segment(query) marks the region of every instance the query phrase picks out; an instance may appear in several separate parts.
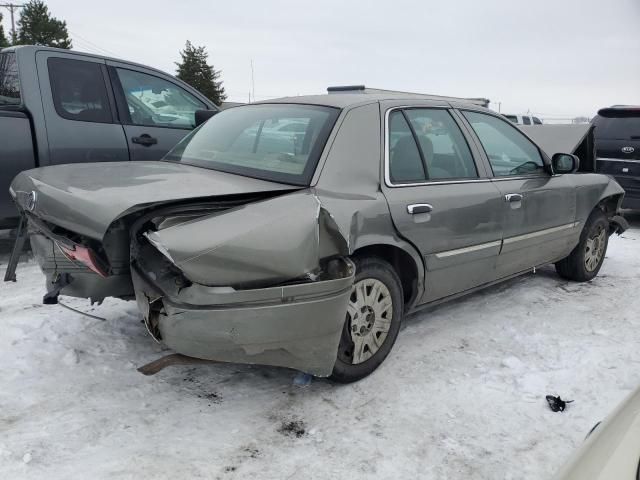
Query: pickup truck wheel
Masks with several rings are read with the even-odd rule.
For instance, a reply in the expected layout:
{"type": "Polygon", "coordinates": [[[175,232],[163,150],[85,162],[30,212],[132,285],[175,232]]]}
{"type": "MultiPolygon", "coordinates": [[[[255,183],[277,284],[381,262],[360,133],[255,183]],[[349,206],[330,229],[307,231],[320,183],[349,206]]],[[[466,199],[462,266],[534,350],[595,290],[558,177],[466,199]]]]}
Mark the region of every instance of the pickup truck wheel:
{"type": "Polygon", "coordinates": [[[332,380],[343,383],[349,383],[362,379],[371,373],[382,363],[389,353],[398,335],[403,313],[403,297],[401,283],[392,266],[384,260],[374,257],[354,258],[356,266],[356,275],[348,307],[337,358],[331,377],[332,380]]]}
{"type": "Polygon", "coordinates": [[[608,245],[609,231],[609,223],[606,216],[599,208],[592,212],[585,225],[581,234],[579,243],[571,253],[570,255],[555,264],[556,270],[561,277],[571,280],[582,282],[591,280],[597,275],[603,263],[608,245]]]}

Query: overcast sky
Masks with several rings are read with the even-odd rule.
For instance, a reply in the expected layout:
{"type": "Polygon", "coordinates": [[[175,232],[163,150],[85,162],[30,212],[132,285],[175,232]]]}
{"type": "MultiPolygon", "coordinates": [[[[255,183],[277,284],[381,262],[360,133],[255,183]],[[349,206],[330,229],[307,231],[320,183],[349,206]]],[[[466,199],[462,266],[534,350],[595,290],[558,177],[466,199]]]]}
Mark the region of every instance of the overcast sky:
{"type": "MultiPolygon", "coordinates": [[[[325,92],[328,85],[363,84],[372,87],[457,96],[478,96],[490,98],[494,109],[514,113],[534,112],[542,116],[593,116],[599,107],[619,103],[640,104],[640,0],[467,0],[307,1],[271,0],[251,1],[149,0],[93,2],[85,0],[47,0],[47,4],[54,15],[67,21],[76,50],[104,53],[153,66],[174,74],[178,53],[187,39],[208,49],[211,62],[220,70],[230,100],[247,101],[251,83],[251,59],[255,70],[255,95],[258,100],[279,96],[325,92]]],[[[9,28],[8,13],[5,9],[5,30],[9,28]]]]}

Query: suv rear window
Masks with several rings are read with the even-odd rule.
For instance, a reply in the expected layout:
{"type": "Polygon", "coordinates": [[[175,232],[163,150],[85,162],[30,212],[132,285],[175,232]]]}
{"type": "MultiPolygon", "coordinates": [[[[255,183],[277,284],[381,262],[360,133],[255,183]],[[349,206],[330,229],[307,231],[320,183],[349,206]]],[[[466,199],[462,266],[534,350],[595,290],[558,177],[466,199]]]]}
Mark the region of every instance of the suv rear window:
{"type": "Polygon", "coordinates": [[[0,53],[0,105],[21,105],[19,74],[18,73],[17,63],[14,52],[0,53]]]}
{"type": "Polygon", "coordinates": [[[595,138],[628,140],[631,139],[640,139],[640,111],[634,111],[630,112],[620,112],[611,116],[603,116],[599,115],[594,118],[593,123],[596,126],[595,131],[595,138]]]}

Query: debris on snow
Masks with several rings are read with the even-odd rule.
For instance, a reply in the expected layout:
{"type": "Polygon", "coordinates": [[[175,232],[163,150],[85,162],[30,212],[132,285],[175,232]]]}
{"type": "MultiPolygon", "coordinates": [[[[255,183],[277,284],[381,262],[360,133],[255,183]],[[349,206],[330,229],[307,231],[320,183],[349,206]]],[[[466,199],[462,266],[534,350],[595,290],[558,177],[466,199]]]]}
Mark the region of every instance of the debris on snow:
{"type": "Polygon", "coordinates": [[[278,427],[278,432],[286,436],[295,436],[296,438],[300,438],[306,434],[306,428],[304,422],[299,420],[294,420],[287,422],[283,422],[279,428],[278,427]]]}
{"type": "Polygon", "coordinates": [[[550,408],[554,412],[564,412],[567,403],[572,403],[574,400],[563,401],[560,396],[555,397],[551,395],[547,395],[546,398],[550,408]]]}

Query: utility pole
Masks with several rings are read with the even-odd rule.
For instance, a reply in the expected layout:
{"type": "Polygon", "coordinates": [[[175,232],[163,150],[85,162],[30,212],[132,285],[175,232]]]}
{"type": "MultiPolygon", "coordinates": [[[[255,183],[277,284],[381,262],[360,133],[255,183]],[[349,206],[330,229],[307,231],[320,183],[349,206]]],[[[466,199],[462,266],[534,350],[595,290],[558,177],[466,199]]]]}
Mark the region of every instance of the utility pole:
{"type": "Polygon", "coordinates": [[[14,4],[11,3],[7,4],[0,4],[0,7],[4,7],[9,9],[10,13],[11,23],[11,29],[12,43],[15,44],[17,38],[16,35],[15,24],[14,11],[21,8],[25,6],[24,4],[14,4]]]}
{"type": "Polygon", "coordinates": [[[253,98],[254,103],[255,101],[255,91],[254,72],[253,59],[251,59],[251,91],[253,98]]]}

